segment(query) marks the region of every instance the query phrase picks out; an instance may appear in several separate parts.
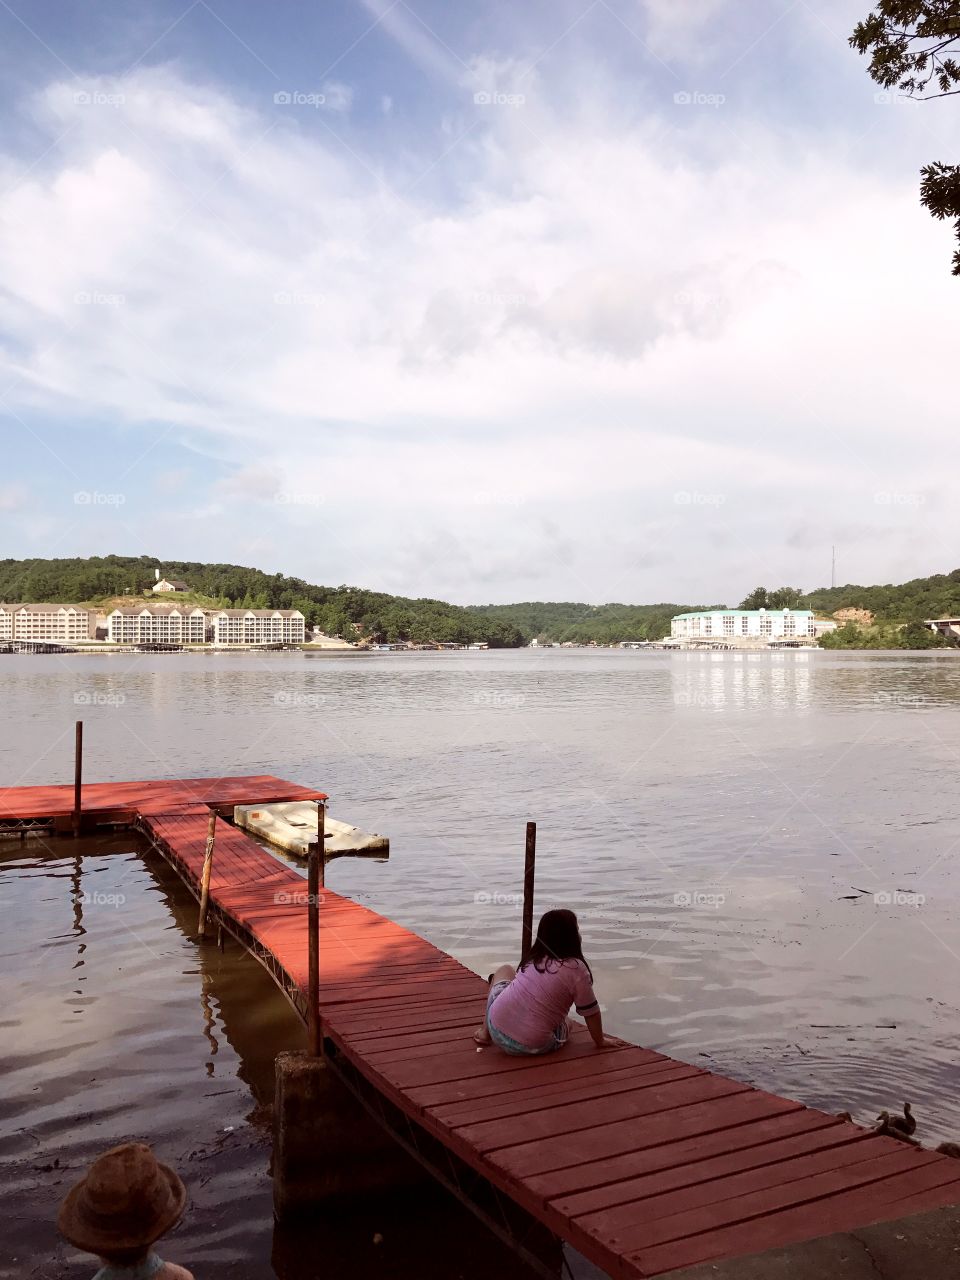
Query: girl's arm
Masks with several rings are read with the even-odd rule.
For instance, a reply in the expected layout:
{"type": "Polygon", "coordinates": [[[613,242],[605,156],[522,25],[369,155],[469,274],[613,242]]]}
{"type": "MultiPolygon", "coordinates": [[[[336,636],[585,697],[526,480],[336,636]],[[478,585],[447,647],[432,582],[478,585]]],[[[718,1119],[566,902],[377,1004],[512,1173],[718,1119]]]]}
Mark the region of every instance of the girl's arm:
{"type": "Polygon", "coordinates": [[[596,1048],[610,1047],[611,1042],[604,1035],[602,1024],[602,1015],[599,1011],[585,1015],[585,1023],[596,1048]]]}
{"type": "Polygon", "coordinates": [[[607,1047],[609,1043],[604,1036],[600,1009],[595,995],[587,966],[582,962],[576,961],[577,976],[574,988],[574,1003],[577,1013],[584,1018],[588,1030],[597,1048],[607,1047]]]}

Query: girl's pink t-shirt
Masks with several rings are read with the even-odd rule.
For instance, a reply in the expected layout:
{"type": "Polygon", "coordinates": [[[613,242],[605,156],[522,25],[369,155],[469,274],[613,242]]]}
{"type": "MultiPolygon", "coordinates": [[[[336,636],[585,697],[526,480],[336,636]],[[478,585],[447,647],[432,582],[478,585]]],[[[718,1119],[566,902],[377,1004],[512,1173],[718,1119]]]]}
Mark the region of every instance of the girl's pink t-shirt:
{"type": "Polygon", "coordinates": [[[496,1029],[525,1047],[533,1049],[541,1048],[550,1042],[555,1028],[561,1023],[573,1004],[578,1014],[586,1016],[599,1011],[587,965],[577,959],[547,960],[542,972],[531,963],[521,970],[490,1006],[489,1019],[496,1029]]]}

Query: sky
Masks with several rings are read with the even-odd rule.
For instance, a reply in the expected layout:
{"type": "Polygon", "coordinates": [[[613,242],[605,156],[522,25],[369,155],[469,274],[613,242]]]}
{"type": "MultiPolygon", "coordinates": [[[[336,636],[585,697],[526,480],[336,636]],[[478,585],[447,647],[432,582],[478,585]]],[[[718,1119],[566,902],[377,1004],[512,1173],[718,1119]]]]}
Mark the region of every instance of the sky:
{"type": "Polygon", "coordinates": [[[0,557],[145,555],[245,564],[310,580],[469,603],[545,600],[735,603],[756,585],[829,586],[833,545],[838,582],[893,582],[954,568],[959,437],[947,371],[956,367],[958,280],[951,276],[952,232],[918,205],[919,166],[957,158],[960,109],[954,100],[916,104],[879,91],[846,39],[868,0],[487,0],[469,5],[440,0],[97,0],[0,1],[0,557]]]}

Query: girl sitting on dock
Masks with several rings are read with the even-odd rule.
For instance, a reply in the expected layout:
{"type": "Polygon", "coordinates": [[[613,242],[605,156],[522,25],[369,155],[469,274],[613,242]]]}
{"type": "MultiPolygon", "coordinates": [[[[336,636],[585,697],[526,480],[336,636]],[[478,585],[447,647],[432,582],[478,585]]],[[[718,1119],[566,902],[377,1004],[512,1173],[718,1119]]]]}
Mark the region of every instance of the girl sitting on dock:
{"type": "Polygon", "coordinates": [[[512,1055],[535,1055],[553,1052],[565,1045],[569,1032],[568,1013],[572,1004],[584,1019],[596,1047],[603,1048],[609,1043],[604,1037],[601,1014],[593,989],[591,970],[583,956],[581,939],[576,913],[563,909],[547,911],[540,920],[535,941],[516,972],[511,965],[502,965],[491,975],[485,1022],[475,1033],[474,1038],[479,1045],[493,1044],[512,1055]]]}

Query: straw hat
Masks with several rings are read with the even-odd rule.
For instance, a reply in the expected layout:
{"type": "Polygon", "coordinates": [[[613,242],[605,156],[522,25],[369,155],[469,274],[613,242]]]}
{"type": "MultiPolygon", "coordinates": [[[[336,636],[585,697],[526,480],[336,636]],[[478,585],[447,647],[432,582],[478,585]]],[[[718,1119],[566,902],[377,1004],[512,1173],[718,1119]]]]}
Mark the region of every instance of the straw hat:
{"type": "Polygon", "coordinates": [[[58,1227],[64,1238],[83,1250],[94,1254],[149,1246],[180,1219],[185,1206],[187,1189],[173,1169],[157,1161],[150,1147],[143,1143],[128,1143],[104,1152],[91,1166],[85,1177],[73,1187],[61,1205],[58,1216],[58,1227]]]}

